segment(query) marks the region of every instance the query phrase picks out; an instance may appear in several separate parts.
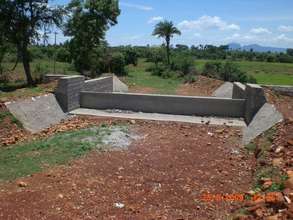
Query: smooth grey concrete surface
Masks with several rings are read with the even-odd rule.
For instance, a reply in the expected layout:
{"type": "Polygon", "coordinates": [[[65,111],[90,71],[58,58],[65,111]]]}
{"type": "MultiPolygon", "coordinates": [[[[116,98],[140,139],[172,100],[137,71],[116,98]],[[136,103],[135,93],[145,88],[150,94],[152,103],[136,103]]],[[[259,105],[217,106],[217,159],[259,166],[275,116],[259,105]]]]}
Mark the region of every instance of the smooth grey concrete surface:
{"type": "Polygon", "coordinates": [[[275,85],[262,85],[262,87],[268,88],[282,95],[291,96],[293,96],[293,86],[289,86],[275,85]]]}
{"type": "Polygon", "coordinates": [[[100,92],[113,92],[113,77],[111,76],[106,76],[108,77],[103,77],[95,79],[87,80],[84,82],[84,86],[82,90],[83,91],[100,92]]]}
{"type": "Polygon", "coordinates": [[[24,128],[28,130],[33,133],[38,132],[55,124],[59,123],[61,120],[66,118],[67,116],[62,110],[58,104],[53,94],[44,95],[32,98],[19,101],[5,103],[10,112],[23,124],[24,128]]]}
{"type": "Polygon", "coordinates": [[[70,114],[79,115],[87,115],[100,117],[115,118],[122,118],[129,119],[146,120],[163,121],[180,122],[198,124],[205,124],[207,123],[213,125],[224,125],[242,127],[246,127],[246,125],[244,121],[239,118],[227,118],[205,117],[192,116],[174,115],[167,114],[149,113],[138,112],[132,113],[111,113],[104,110],[88,109],[83,108],[79,108],[70,112],[70,114]]]}
{"type": "Polygon", "coordinates": [[[233,91],[232,98],[235,99],[246,99],[246,86],[243,84],[239,82],[234,82],[233,85],[233,91]]]}
{"type": "Polygon", "coordinates": [[[232,98],[233,88],[233,83],[229,82],[226,82],[223,84],[216,90],[214,92],[212,95],[212,96],[217,97],[232,98]]]}
{"type": "Polygon", "coordinates": [[[234,99],[210,97],[175,96],[167,95],[136,94],[126,93],[103,93],[81,92],[80,99],[80,104],[81,108],[100,109],[114,109],[129,110],[138,112],[170,114],[183,115],[211,116],[226,117],[244,117],[244,112],[245,100],[241,99],[234,99]]]}
{"type": "Polygon", "coordinates": [[[245,93],[246,93],[245,112],[245,113],[244,117],[247,124],[249,124],[252,120],[255,115],[259,110],[267,101],[265,96],[264,91],[262,87],[256,84],[247,84],[246,87],[245,93]]]}
{"type": "Polygon", "coordinates": [[[59,80],[58,83],[57,87],[55,91],[56,98],[59,104],[64,112],[68,112],[72,110],[80,107],[80,92],[83,88],[84,84],[84,76],[72,76],[68,77],[64,77],[59,80]]]}
{"type": "Polygon", "coordinates": [[[125,84],[120,80],[119,79],[119,78],[114,75],[113,76],[113,92],[128,92],[128,86],[125,84]]]}
{"type": "Polygon", "coordinates": [[[277,123],[283,120],[283,117],[281,113],[277,111],[275,107],[273,105],[266,103],[261,108],[254,117],[253,119],[248,126],[248,127],[244,128],[243,133],[243,144],[245,145],[250,143],[251,141],[264,132],[269,129],[277,123]]]}

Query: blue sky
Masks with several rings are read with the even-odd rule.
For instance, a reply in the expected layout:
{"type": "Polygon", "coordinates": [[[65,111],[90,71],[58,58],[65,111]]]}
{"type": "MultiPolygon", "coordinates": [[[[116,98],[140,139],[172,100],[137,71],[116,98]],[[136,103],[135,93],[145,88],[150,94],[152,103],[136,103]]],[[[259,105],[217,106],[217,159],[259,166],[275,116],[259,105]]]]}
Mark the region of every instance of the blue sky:
{"type": "MultiPolygon", "coordinates": [[[[120,4],[121,14],[118,19],[118,24],[110,29],[107,33],[106,38],[110,45],[144,45],[148,44],[153,45],[161,44],[162,40],[158,39],[151,35],[155,24],[160,21],[165,19],[170,20],[181,30],[182,36],[173,38],[173,44],[185,44],[189,45],[208,44],[213,44],[217,45],[235,42],[242,44],[251,44],[255,43],[267,46],[286,47],[293,47],[293,0],[191,0],[119,0],[120,4]]],[[[54,4],[64,4],[70,2],[67,0],[54,0],[54,4]]],[[[59,34],[58,38],[62,41],[63,37],[59,34]]]]}

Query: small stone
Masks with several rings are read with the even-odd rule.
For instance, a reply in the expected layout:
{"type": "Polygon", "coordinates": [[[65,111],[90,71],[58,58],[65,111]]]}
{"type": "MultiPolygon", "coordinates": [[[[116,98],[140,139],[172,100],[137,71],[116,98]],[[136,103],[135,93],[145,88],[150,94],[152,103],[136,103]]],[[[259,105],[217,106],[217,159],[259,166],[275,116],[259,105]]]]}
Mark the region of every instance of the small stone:
{"type": "Polygon", "coordinates": [[[215,133],[220,134],[221,134],[226,130],[224,129],[219,129],[215,131],[215,133]]]}
{"type": "Polygon", "coordinates": [[[122,203],[114,203],[114,207],[119,208],[120,208],[120,209],[125,207],[126,206],[122,203]]]}
{"type": "Polygon", "coordinates": [[[290,177],[289,175],[289,177],[286,181],[285,183],[285,187],[290,189],[293,190],[293,176],[290,177]]]}
{"type": "Polygon", "coordinates": [[[289,146],[293,146],[293,139],[288,140],[287,142],[289,146]]]}
{"type": "Polygon", "coordinates": [[[278,167],[280,167],[283,163],[283,159],[281,158],[274,158],[272,162],[273,166],[278,167]]]}
{"type": "Polygon", "coordinates": [[[136,121],[134,120],[130,120],[131,125],[132,124],[136,124],[136,121]]]}
{"type": "Polygon", "coordinates": [[[267,181],[263,184],[263,188],[266,189],[270,188],[272,186],[273,182],[270,180],[271,181],[267,181]]]}
{"type": "Polygon", "coordinates": [[[278,153],[276,154],[283,152],[284,151],[284,147],[282,146],[278,146],[275,151],[275,153],[278,153]]]}
{"type": "Polygon", "coordinates": [[[29,185],[27,183],[20,181],[19,183],[18,181],[18,186],[21,187],[27,187],[29,185]]]}
{"type": "Polygon", "coordinates": [[[63,199],[64,198],[63,194],[58,194],[58,198],[63,199]]]}

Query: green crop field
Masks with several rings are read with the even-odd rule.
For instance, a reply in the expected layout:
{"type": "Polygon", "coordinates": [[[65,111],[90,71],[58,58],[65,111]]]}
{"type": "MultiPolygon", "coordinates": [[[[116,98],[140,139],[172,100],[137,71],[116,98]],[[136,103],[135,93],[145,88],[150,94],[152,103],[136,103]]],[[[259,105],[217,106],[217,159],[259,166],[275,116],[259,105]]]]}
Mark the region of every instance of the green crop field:
{"type": "MultiPolygon", "coordinates": [[[[255,77],[257,81],[258,84],[262,84],[283,85],[293,85],[293,64],[285,63],[273,63],[265,62],[243,61],[238,61],[234,63],[236,63],[239,65],[240,69],[246,73],[255,77]]],[[[202,71],[205,63],[209,61],[210,60],[196,60],[195,64],[197,68],[200,72],[202,71]]]]}

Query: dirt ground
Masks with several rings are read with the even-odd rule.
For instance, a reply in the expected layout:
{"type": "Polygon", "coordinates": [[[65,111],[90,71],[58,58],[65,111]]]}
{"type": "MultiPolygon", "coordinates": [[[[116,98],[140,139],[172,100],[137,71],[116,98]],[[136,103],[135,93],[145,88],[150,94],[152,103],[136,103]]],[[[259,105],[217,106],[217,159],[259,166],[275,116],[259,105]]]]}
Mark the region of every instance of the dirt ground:
{"type": "MultiPolygon", "coordinates": [[[[203,76],[198,76],[198,78],[196,82],[192,83],[188,83],[180,85],[176,90],[174,95],[199,96],[211,96],[214,91],[222,84],[223,84],[223,81],[213,79],[203,76]]],[[[130,86],[129,89],[130,92],[135,93],[156,94],[160,93],[159,91],[155,89],[150,87],[134,86],[130,86]]]]}
{"type": "MultiPolygon", "coordinates": [[[[0,219],[7,219],[143,219],[222,219],[234,209],[241,205],[241,202],[233,202],[223,201],[213,202],[204,200],[205,193],[218,194],[233,194],[246,192],[251,184],[254,159],[241,151],[238,146],[240,130],[236,128],[220,127],[205,125],[192,125],[173,123],[138,122],[130,127],[141,134],[144,138],[133,143],[128,151],[119,151],[104,153],[92,153],[66,166],[61,166],[21,179],[28,186],[24,187],[17,186],[20,180],[0,185],[0,219]]],[[[86,118],[92,122],[101,123],[97,118],[86,118]]]]}
{"type": "Polygon", "coordinates": [[[184,84],[179,87],[176,92],[178,95],[205,96],[211,96],[214,91],[223,84],[223,81],[213,79],[203,76],[199,76],[197,81],[193,83],[189,84],[184,84]]]}

